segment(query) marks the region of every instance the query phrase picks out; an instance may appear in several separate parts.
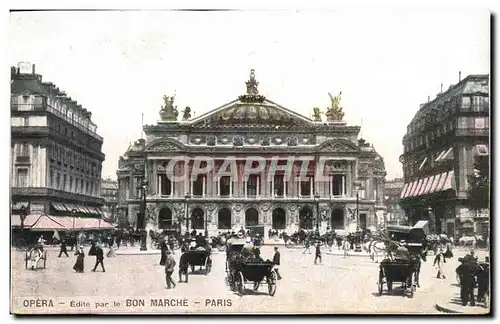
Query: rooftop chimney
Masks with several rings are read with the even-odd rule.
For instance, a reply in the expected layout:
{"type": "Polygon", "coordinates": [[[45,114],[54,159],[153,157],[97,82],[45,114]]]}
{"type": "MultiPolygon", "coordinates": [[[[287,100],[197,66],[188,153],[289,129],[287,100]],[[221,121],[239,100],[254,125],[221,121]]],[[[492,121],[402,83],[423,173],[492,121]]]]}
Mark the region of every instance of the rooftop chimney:
{"type": "Polygon", "coordinates": [[[459,71],[459,83],[461,80],[461,71],[459,71]]]}
{"type": "Polygon", "coordinates": [[[32,74],[35,75],[36,74],[35,71],[35,64],[33,64],[32,67],[32,74]]]}
{"type": "Polygon", "coordinates": [[[441,88],[440,93],[444,92],[443,91],[443,83],[441,83],[441,88]]]}

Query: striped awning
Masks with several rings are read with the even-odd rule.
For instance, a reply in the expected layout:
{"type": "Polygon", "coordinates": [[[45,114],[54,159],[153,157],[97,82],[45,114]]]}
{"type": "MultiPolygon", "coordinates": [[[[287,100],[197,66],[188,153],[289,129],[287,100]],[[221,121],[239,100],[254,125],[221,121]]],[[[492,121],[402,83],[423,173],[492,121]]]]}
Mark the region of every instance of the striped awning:
{"type": "Polygon", "coordinates": [[[61,203],[52,202],[51,204],[54,208],[55,209],[58,211],[65,212],[67,211],[67,209],[65,205],[61,203]]]}
{"type": "Polygon", "coordinates": [[[28,208],[29,202],[17,202],[12,204],[12,210],[21,210],[23,208],[28,208]]]}
{"type": "Polygon", "coordinates": [[[416,180],[412,182],[408,183],[404,185],[402,193],[400,197],[403,198],[415,197],[437,192],[443,191],[456,188],[454,173],[454,171],[447,172],[416,180]]]}

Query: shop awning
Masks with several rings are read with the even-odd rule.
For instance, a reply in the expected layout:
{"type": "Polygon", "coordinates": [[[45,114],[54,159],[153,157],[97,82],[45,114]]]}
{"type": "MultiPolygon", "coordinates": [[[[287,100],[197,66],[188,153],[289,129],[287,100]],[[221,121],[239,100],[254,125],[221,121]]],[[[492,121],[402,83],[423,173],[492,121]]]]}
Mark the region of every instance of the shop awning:
{"type": "MultiPolygon", "coordinates": [[[[31,215],[27,215],[24,222],[24,226],[27,228],[31,227],[33,224],[37,222],[37,220],[43,215],[29,214],[31,215]]],[[[11,215],[11,227],[20,227],[21,225],[21,216],[19,215],[11,215]]]]}
{"type": "Polygon", "coordinates": [[[63,225],[67,228],[72,229],[74,223],[74,230],[90,230],[107,229],[111,229],[115,227],[113,225],[101,219],[97,218],[75,217],[53,217],[57,222],[63,225]]]}
{"type": "Polygon", "coordinates": [[[407,190],[402,192],[401,198],[415,197],[424,195],[436,192],[443,191],[456,188],[454,173],[454,170],[436,175],[421,179],[419,179],[407,184],[407,190]]]}
{"type": "Polygon", "coordinates": [[[422,195],[428,194],[430,190],[431,186],[432,187],[435,177],[436,176],[432,176],[428,178],[427,184],[422,192],[422,195]]]}
{"type": "Polygon", "coordinates": [[[400,197],[404,197],[409,185],[408,183],[405,183],[403,187],[401,192],[400,197]]]}
{"type": "Polygon", "coordinates": [[[12,208],[12,210],[21,210],[23,208],[28,208],[29,203],[27,202],[15,202],[17,203],[13,203],[12,208]]]}
{"type": "Polygon", "coordinates": [[[64,226],[50,217],[46,215],[42,215],[37,221],[36,223],[31,226],[30,230],[33,231],[65,231],[70,230],[64,226]]]}
{"type": "Polygon", "coordinates": [[[54,208],[57,211],[66,212],[67,210],[64,204],[60,203],[52,202],[51,204],[54,208]]]}

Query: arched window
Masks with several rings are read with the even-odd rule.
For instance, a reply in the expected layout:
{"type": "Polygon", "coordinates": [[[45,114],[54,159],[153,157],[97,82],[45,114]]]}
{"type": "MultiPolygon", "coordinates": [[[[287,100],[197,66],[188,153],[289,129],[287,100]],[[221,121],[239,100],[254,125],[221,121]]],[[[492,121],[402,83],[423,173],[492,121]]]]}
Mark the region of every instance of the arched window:
{"type": "Polygon", "coordinates": [[[196,208],[192,211],[191,218],[191,228],[194,229],[204,229],[205,226],[204,221],[204,213],[202,209],[200,208],[196,208]]]}
{"type": "Polygon", "coordinates": [[[258,211],[254,208],[249,208],[245,213],[245,227],[251,226],[255,226],[259,224],[259,219],[258,221],[259,215],[258,211]]]}
{"type": "Polygon", "coordinates": [[[313,229],[313,212],[309,207],[305,207],[300,210],[299,215],[299,228],[302,229],[309,230],[313,229]]]}
{"type": "Polygon", "coordinates": [[[159,213],[158,226],[159,229],[168,229],[172,228],[172,212],[169,208],[165,207],[161,209],[159,213]]]}
{"type": "Polygon", "coordinates": [[[231,212],[228,208],[224,208],[218,211],[218,229],[231,229],[231,212]]]}
{"type": "Polygon", "coordinates": [[[286,211],[281,208],[277,208],[273,211],[272,216],[272,228],[280,230],[281,229],[285,229],[286,227],[286,211]]]}

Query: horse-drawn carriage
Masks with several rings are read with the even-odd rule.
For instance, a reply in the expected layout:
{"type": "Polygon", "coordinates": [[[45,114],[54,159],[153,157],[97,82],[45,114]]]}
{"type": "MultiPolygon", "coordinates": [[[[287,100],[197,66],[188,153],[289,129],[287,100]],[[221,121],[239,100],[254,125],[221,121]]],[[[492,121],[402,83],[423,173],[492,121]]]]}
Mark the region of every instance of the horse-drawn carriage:
{"type": "Polygon", "coordinates": [[[28,247],[25,251],[25,268],[31,270],[35,270],[39,268],[39,263],[42,259],[43,261],[43,269],[46,269],[46,265],[47,261],[48,253],[46,249],[44,249],[42,245],[33,245],[28,247]]]}
{"type": "Polygon", "coordinates": [[[241,296],[244,292],[245,285],[252,284],[254,291],[257,291],[261,285],[267,284],[268,288],[268,292],[270,296],[275,296],[277,285],[277,275],[274,269],[274,263],[271,261],[264,261],[251,258],[247,258],[242,255],[242,249],[245,244],[245,240],[236,240],[228,242],[226,257],[226,280],[232,291],[237,291],[241,296]]]}
{"type": "Polygon", "coordinates": [[[212,262],[211,251],[206,249],[197,249],[193,250],[189,250],[184,253],[186,253],[188,262],[191,267],[193,273],[194,271],[194,266],[198,266],[200,270],[204,270],[204,275],[207,275],[211,270],[212,266],[212,262]]]}
{"type": "Polygon", "coordinates": [[[419,287],[419,275],[421,264],[421,259],[426,262],[426,250],[427,246],[426,235],[422,228],[395,225],[387,227],[387,232],[388,238],[387,242],[390,258],[386,258],[380,264],[379,269],[378,292],[382,296],[384,283],[386,284],[389,292],[392,292],[394,282],[400,283],[404,293],[403,296],[410,295],[408,296],[413,297],[416,287],[419,287]],[[408,255],[398,255],[401,247],[406,248],[408,255]],[[396,256],[391,255],[395,252],[396,256]],[[394,251],[395,247],[398,251],[394,251]]]}

